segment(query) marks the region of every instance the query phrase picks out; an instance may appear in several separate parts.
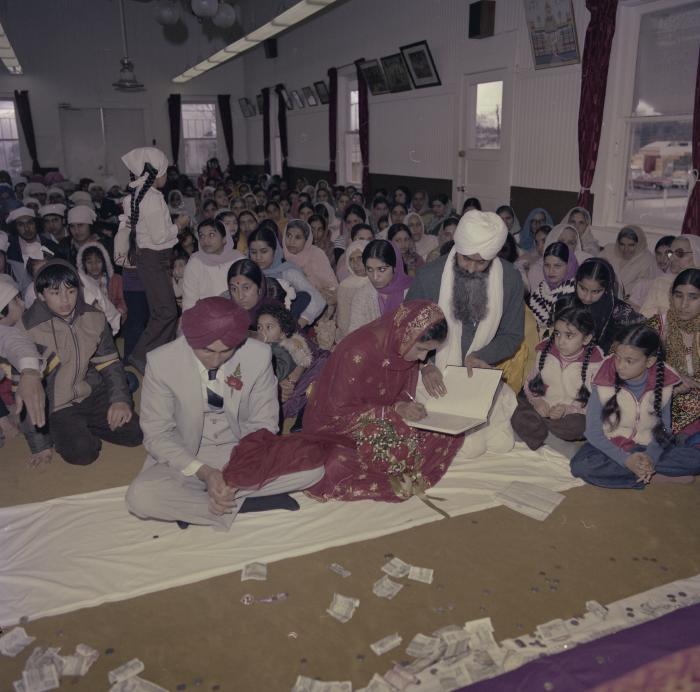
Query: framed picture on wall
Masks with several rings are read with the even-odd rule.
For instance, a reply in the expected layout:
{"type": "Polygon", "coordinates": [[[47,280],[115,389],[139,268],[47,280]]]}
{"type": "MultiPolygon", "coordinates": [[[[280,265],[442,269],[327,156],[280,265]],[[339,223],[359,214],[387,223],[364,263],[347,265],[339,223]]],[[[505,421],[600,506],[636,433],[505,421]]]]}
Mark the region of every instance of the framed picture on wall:
{"type": "Polygon", "coordinates": [[[264,108],[264,101],[263,96],[260,92],[256,97],[258,112],[261,116],[263,114],[264,108]]]}
{"type": "Polygon", "coordinates": [[[412,89],[411,79],[403,57],[400,52],[395,54],[381,58],[381,63],[386,80],[387,86],[392,93],[407,91],[412,89]]]}
{"type": "Polygon", "coordinates": [[[389,93],[390,90],[387,84],[387,81],[381,65],[377,59],[365,60],[359,64],[359,68],[364,77],[368,87],[373,95],[379,95],[389,93]]]}
{"type": "Polygon", "coordinates": [[[246,98],[239,98],[238,100],[241,111],[244,117],[253,117],[255,114],[255,109],[251,102],[246,98]]]}
{"type": "Polygon", "coordinates": [[[328,89],[325,81],[314,81],[314,86],[318,95],[319,100],[321,104],[328,104],[330,101],[330,97],[328,89]]]}
{"type": "Polygon", "coordinates": [[[400,52],[404,59],[412,81],[415,88],[423,88],[441,85],[441,81],[438,74],[431,52],[426,41],[422,41],[400,47],[400,52]]]}
{"type": "Polygon", "coordinates": [[[535,70],[579,63],[580,59],[574,11],[572,0],[524,0],[525,12],[535,70]]]}
{"type": "Polygon", "coordinates": [[[294,104],[285,87],[281,87],[280,94],[283,99],[288,111],[294,110],[294,104]]]}
{"type": "Polygon", "coordinates": [[[295,106],[299,109],[305,108],[305,104],[297,90],[292,90],[291,95],[295,106]]]}
{"type": "Polygon", "coordinates": [[[313,91],[312,87],[308,86],[302,88],[302,92],[305,98],[306,102],[309,107],[318,106],[318,101],[313,91]]]}

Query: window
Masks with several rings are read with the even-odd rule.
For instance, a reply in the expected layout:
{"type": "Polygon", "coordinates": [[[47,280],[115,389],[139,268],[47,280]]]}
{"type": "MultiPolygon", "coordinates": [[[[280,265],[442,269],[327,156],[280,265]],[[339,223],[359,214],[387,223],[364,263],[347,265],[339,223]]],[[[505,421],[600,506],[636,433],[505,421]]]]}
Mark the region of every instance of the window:
{"type": "Polygon", "coordinates": [[[217,156],[217,128],[215,103],[185,103],[181,105],[183,141],[184,145],[184,160],[185,166],[184,171],[189,174],[197,174],[202,171],[208,159],[217,156]]]}
{"type": "Polygon", "coordinates": [[[360,185],[362,181],[362,160],[360,147],[359,130],[359,92],[355,81],[348,89],[348,129],[345,134],[345,151],[346,173],[346,183],[351,184],[360,185]]]}
{"type": "Polygon", "coordinates": [[[501,149],[501,128],[503,85],[502,80],[477,84],[476,97],[476,106],[473,148],[480,149],[501,149]]]}
{"type": "Polygon", "coordinates": [[[692,118],[697,62],[690,56],[696,56],[700,47],[700,6],[696,3],[646,13],[640,19],[634,92],[628,120],[628,154],[626,162],[626,184],[622,219],[624,223],[640,223],[671,229],[680,228],[687,204],[691,163],[692,118]]]}
{"type": "Polygon", "coordinates": [[[17,175],[21,172],[22,166],[20,156],[19,140],[14,103],[12,100],[0,100],[0,170],[5,170],[12,175],[17,175]]]}

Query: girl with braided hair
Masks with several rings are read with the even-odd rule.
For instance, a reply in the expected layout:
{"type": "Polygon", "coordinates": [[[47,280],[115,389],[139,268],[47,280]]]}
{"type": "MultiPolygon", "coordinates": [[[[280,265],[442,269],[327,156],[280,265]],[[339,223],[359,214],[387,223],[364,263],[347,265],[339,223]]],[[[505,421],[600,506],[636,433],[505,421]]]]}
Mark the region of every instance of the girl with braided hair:
{"type": "Polygon", "coordinates": [[[129,358],[129,363],[141,372],[145,372],[146,354],[153,349],[173,340],[176,335],[178,315],[170,271],[171,250],[178,241],[178,233],[190,223],[187,214],[179,214],[174,224],[171,220],[169,208],[161,192],[167,178],[168,159],[163,152],[153,147],[135,148],[123,156],[122,160],[129,170],[132,180],[129,186],[131,192],[123,199],[124,213],[120,218],[120,226],[115,245],[115,254],[118,264],[120,256],[131,265],[135,265],[146,295],[149,312],[148,322],[129,358]]]}
{"type": "Polygon", "coordinates": [[[618,334],[618,342],[614,354],[606,358],[595,376],[586,415],[586,443],[571,460],[571,473],[589,483],[603,487],[643,489],[649,482],[689,483],[700,473],[700,449],[694,446],[679,444],[671,433],[671,401],[673,388],[682,381],[675,371],[664,363],[664,348],[658,332],[646,325],[630,325],[618,334]]]}
{"type": "Polygon", "coordinates": [[[583,439],[585,428],[585,412],[590,393],[591,382],[604,357],[602,352],[594,343],[595,324],[587,309],[580,307],[565,307],[555,315],[551,336],[536,346],[539,356],[519,398],[519,403],[511,419],[511,426],[520,437],[532,450],[539,449],[552,436],[569,442],[583,439]]]}

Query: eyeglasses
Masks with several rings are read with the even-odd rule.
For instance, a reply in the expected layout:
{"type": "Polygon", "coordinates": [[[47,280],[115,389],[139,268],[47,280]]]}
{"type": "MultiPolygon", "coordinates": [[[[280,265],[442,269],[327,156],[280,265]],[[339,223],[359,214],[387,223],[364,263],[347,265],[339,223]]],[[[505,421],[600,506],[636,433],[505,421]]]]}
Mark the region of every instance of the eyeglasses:
{"type": "Polygon", "coordinates": [[[681,249],[677,249],[675,250],[670,250],[666,253],[669,259],[675,255],[677,258],[682,259],[686,256],[695,254],[691,251],[685,251],[681,249]]]}

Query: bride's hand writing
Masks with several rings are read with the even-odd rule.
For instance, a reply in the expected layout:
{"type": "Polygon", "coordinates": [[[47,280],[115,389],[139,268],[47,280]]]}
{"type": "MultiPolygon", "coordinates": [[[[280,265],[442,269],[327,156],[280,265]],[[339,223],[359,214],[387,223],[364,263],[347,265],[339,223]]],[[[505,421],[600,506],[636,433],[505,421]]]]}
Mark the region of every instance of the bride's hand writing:
{"type": "Polygon", "coordinates": [[[401,401],[394,404],[394,409],[399,416],[405,420],[410,421],[417,421],[427,416],[427,412],[424,406],[417,402],[407,402],[401,401]]]}

